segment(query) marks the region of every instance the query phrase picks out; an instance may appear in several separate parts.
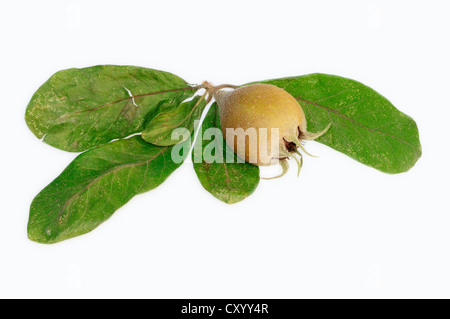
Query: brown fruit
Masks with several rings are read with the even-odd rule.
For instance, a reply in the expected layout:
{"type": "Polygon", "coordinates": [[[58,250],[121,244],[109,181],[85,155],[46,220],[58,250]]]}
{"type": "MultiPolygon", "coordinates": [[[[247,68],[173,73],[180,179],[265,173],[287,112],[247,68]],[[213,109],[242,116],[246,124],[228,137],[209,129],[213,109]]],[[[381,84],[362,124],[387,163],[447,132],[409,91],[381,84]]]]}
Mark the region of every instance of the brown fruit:
{"type": "Polygon", "coordinates": [[[304,113],[300,105],[294,97],[284,90],[276,86],[267,84],[252,84],[235,89],[231,91],[217,90],[213,92],[214,97],[219,106],[222,132],[227,142],[237,155],[246,161],[255,165],[270,165],[277,162],[281,163],[283,167],[283,174],[287,169],[286,159],[292,158],[296,159],[300,169],[302,161],[301,155],[296,148],[301,147],[304,151],[301,141],[315,139],[323,134],[328,130],[329,126],[322,131],[314,134],[307,131],[307,125],[304,113]],[[300,161],[292,155],[297,153],[300,157],[300,161]]]}

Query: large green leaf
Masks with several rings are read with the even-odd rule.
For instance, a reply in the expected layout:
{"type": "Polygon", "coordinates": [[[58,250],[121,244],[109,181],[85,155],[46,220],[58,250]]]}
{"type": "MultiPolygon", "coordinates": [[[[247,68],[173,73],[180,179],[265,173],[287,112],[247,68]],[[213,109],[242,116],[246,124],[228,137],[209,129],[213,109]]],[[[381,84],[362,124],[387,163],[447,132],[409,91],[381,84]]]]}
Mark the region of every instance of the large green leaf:
{"type": "Polygon", "coordinates": [[[194,169],[203,187],[214,196],[225,203],[231,204],[241,201],[254,192],[260,180],[259,173],[259,167],[238,160],[237,156],[233,152],[227,145],[221,134],[211,135],[212,140],[203,137],[205,132],[210,129],[216,129],[216,133],[220,133],[220,121],[218,105],[215,102],[211,107],[203,122],[196,141],[192,155],[194,169]],[[232,155],[233,160],[229,164],[227,161],[227,152],[232,155]]]}
{"type": "Polygon", "coordinates": [[[80,152],[108,142],[114,139],[126,137],[132,134],[142,132],[146,122],[160,111],[165,112],[176,107],[186,98],[192,95],[195,90],[179,77],[169,73],[140,67],[128,66],[102,65],[80,69],[69,69],[58,72],[42,85],[33,96],[27,108],[25,117],[28,126],[35,135],[54,147],[69,151],[80,152]]]}
{"type": "Polygon", "coordinates": [[[387,173],[398,173],[408,171],[421,156],[421,148],[417,126],[413,119],[398,110],[384,97],[372,89],[356,81],[332,75],[320,74],[311,74],[303,76],[263,81],[262,83],[268,83],[283,88],[297,99],[305,112],[308,126],[308,131],[315,132],[322,130],[331,122],[332,125],[328,132],[321,137],[317,141],[333,148],[367,165],[387,173]]]}
{"type": "Polygon", "coordinates": [[[171,111],[162,113],[159,114],[150,121],[142,133],[142,138],[146,141],[155,145],[162,146],[168,146],[173,145],[179,142],[179,138],[175,129],[180,128],[187,128],[191,134],[194,130],[194,125],[196,120],[199,120],[206,105],[206,102],[204,96],[196,96],[191,100],[183,103],[177,108],[171,111]]]}
{"type": "MultiPolygon", "coordinates": [[[[80,155],[50,184],[36,196],[31,205],[28,229],[28,235],[31,240],[42,243],[53,243],[84,234],[92,230],[107,219],[120,207],[129,201],[133,196],[151,190],[164,182],[173,171],[180,166],[188,153],[190,140],[172,147],[158,147],[143,141],[140,136],[134,136],[128,139],[119,140],[95,148],[80,155]],[[175,162],[170,155],[174,147],[187,147],[175,162]]],[[[174,155],[179,154],[178,149],[174,150],[174,155]]]]}

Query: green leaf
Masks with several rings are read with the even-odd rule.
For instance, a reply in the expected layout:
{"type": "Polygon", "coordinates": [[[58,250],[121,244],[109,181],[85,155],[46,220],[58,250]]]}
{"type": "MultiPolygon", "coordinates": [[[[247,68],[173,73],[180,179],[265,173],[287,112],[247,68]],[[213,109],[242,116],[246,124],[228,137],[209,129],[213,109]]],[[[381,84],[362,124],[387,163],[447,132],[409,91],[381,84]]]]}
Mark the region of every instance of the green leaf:
{"type": "Polygon", "coordinates": [[[171,111],[159,114],[150,121],[142,134],[142,138],[146,141],[155,145],[162,146],[168,146],[176,144],[179,140],[179,136],[175,130],[177,128],[187,128],[191,134],[194,130],[194,122],[200,119],[202,113],[206,105],[206,102],[204,96],[196,96],[190,101],[182,103],[179,107],[171,111]],[[172,137],[172,132],[174,133],[172,137]]]}
{"type": "Polygon", "coordinates": [[[123,138],[143,131],[145,123],[159,112],[165,112],[176,107],[185,99],[194,94],[195,88],[189,86],[184,80],[170,73],[145,68],[129,66],[100,65],[81,69],[69,69],[58,72],[42,85],[33,96],[27,108],[25,118],[28,126],[33,133],[47,143],[62,150],[80,152],[108,142],[114,139],[123,138]]]}
{"type": "Polygon", "coordinates": [[[119,140],[95,148],[80,155],[50,184],[36,196],[31,205],[28,229],[28,235],[31,240],[41,243],[54,243],[90,232],[107,219],[120,207],[126,203],[135,195],[149,191],[164,182],[173,171],[180,166],[182,162],[188,154],[190,141],[183,142],[173,147],[158,147],[143,141],[140,136],[134,136],[128,139],[119,140]],[[177,155],[181,147],[185,147],[180,157],[174,162],[171,156],[172,148],[177,155]]]}
{"type": "Polygon", "coordinates": [[[260,180],[259,173],[259,167],[240,161],[239,163],[237,157],[227,145],[221,134],[211,134],[212,140],[206,139],[205,131],[220,133],[220,122],[218,105],[215,102],[211,107],[202,124],[201,129],[197,137],[192,155],[194,165],[194,169],[203,187],[214,196],[225,203],[231,204],[241,201],[254,192],[260,180]],[[227,163],[227,151],[233,159],[232,163],[227,163]],[[215,129],[213,132],[209,129],[215,129]]]}
{"type": "Polygon", "coordinates": [[[303,76],[262,81],[283,88],[298,100],[304,111],[307,119],[308,131],[315,132],[322,130],[331,122],[332,125],[328,132],[321,137],[317,141],[343,153],[362,163],[384,172],[393,174],[408,171],[421,156],[421,148],[417,126],[412,118],[396,109],[387,99],[372,89],[356,81],[338,76],[322,74],[311,74],[303,76]]]}

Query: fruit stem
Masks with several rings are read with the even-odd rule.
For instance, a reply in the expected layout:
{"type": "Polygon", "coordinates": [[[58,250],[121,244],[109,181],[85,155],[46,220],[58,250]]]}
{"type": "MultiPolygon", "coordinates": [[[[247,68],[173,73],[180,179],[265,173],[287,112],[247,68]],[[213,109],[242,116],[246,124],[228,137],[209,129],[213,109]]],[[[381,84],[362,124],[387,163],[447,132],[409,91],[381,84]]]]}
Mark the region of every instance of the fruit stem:
{"type": "Polygon", "coordinates": [[[216,86],[207,81],[204,81],[199,87],[199,88],[203,88],[207,91],[209,95],[213,96],[215,92],[221,89],[226,88],[230,88],[235,89],[239,87],[240,86],[237,86],[229,84],[224,84],[216,86]]]}

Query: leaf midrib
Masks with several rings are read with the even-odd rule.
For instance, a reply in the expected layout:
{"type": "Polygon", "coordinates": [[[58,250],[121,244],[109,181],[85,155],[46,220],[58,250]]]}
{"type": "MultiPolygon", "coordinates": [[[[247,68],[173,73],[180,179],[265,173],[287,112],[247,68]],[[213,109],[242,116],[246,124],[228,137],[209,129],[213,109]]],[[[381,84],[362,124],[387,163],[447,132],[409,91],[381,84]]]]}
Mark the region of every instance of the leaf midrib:
{"type": "MultiPolygon", "coordinates": [[[[218,147],[219,149],[219,153],[222,160],[221,161],[223,165],[226,179],[226,184],[228,188],[228,189],[232,191],[233,189],[230,185],[230,180],[228,171],[227,166],[224,160],[223,155],[223,149],[221,149],[217,139],[215,139],[218,147]]],[[[218,107],[215,107],[214,112],[214,125],[217,126],[218,120],[217,116],[218,112],[218,107]]],[[[226,145],[225,146],[226,148],[226,145]]]]}
{"type": "MultiPolygon", "coordinates": [[[[195,110],[197,109],[200,104],[204,99],[205,96],[203,95],[196,103],[189,113],[183,118],[182,118],[180,122],[171,126],[167,126],[164,128],[168,129],[171,129],[179,127],[182,124],[190,119],[195,110]]],[[[165,113],[166,114],[170,112],[165,113]]],[[[166,136],[168,136],[167,134],[166,136]]]]}
{"type": "Polygon", "coordinates": [[[143,97],[174,92],[183,91],[194,90],[198,88],[194,87],[189,87],[187,88],[180,88],[174,89],[155,92],[145,93],[146,94],[133,95],[117,100],[110,102],[97,106],[87,109],[75,112],[67,113],[62,115],[55,120],[58,120],[67,117],[71,115],[81,114],[83,113],[95,111],[104,107],[107,107],[121,102],[138,98],[143,97]]]}
{"type": "Polygon", "coordinates": [[[417,156],[419,153],[417,149],[412,145],[406,141],[398,137],[366,126],[341,113],[335,110],[314,102],[312,101],[307,100],[300,97],[296,97],[296,100],[321,108],[327,111],[327,112],[331,112],[361,127],[370,131],[378,133],[382,135],[388,136],[397,140],[409,146],[414,152],[417,156]]]}
{"type": "MultiPolygon", "coordinates": [[[[87,189],[95,183],[101,179],[113,173],[115,174],[118,170],[120,170],[124,168],[133,167],[131,168],[136,167],[141,165],[148,164],[160,155],[165,151],[166,151],[168,147],[163,147],[162,150],[155,155],[149,159],[143,162],[136,163],[130,164],[126,164],[120,165],[102,174],[94,179],[90,182],[88,184],[66,201],[62,208],[59,210],[58,214],[55,219],[55,220],[52,224],[60,219],[60,218],[64,211],[73,200],[81,194],[87,189]]],[[[61,222],[57,223],[61,224],[61,222]]]]}

